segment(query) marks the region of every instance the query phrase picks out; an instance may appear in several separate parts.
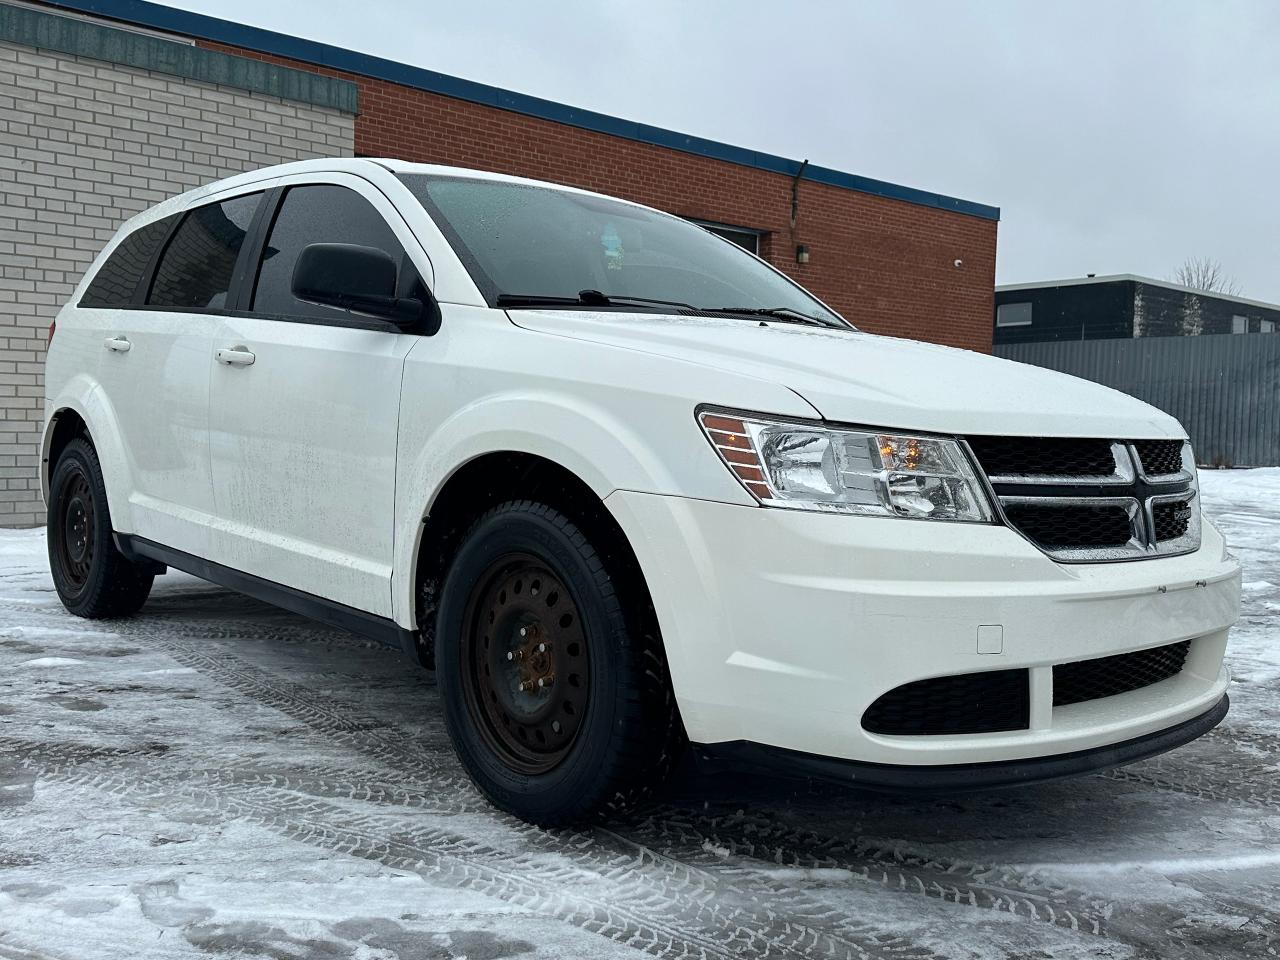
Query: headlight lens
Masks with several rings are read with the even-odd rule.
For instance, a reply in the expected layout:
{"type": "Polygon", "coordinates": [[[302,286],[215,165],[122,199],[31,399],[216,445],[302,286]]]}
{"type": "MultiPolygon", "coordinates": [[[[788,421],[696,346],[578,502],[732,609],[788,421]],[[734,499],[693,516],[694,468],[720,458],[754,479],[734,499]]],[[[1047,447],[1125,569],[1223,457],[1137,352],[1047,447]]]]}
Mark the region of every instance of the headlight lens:
{"type": "Polygon", "coordinates": [[[876,432],[833,429],[822,426],[704,411],[699,414],[700,425],[724,462],[762,505],[889,517],[977,522],[991,522],[991,507],[968,459],[956,440],[876,432]]]}

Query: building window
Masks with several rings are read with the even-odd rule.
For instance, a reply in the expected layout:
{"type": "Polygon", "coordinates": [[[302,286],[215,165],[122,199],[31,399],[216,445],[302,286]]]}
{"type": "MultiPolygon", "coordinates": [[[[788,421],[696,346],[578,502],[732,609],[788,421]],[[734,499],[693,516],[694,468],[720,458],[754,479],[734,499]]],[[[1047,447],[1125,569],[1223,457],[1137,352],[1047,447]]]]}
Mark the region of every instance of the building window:
{"type": "Polygon", "coordinates": [[[1015,303],[1008,303],[997,305],[996,326],[1001,328],[1031,325],[1032,321],[1032,302],[1019,302],[1015,303]]]}
{"type": "Polygon", "coordinates": [[[697,220],[690,220],[712,233],[724,238],[742,247],[752,254],[759,255],[759,242],[762,232],[751,228],[733,226],[716,222],[697,220]]]}
{"type": "Polygon", "coordinates": [[[1248,332],[1248,320],[1247,316],[1239,315],[1232,316],[1232,334],[1244,334],[1248,332]]]}
{"type": "Polygon", "coordinates": [[[1275,321],[1271,320],[1262,320],[1260,323],[1260,332],[1265,333],[1273,333],[1275,330],[1275,321]]]}

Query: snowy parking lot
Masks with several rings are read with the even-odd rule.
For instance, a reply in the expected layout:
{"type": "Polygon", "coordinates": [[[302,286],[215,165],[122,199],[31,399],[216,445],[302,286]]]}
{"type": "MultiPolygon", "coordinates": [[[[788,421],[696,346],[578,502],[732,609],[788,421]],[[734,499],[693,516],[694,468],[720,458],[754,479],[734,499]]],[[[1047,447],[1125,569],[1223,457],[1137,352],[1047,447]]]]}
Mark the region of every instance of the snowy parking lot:
{"type": "Polygon", "coordinates": [[[471,788],[449,751],[433,687],[392,652],[176,573],[160,579],[141,617],[109,624],[78,621],[62,611],[48,574],[42,531],[0,531],[0,958],[227,957],[318,958],[808,957],[928,958],[933,957],[1266,957],[1280,949],[1280,469],[1203,473],[1204,503],[1244,564],[1244,608],[1229,649],[1233,708],[1222,728],[1177,752],[1108,774],[1007,792],[915,799],[689,772],[655,805],[630,820],[578,832],[540,831],[491,810],[471,788]]]}

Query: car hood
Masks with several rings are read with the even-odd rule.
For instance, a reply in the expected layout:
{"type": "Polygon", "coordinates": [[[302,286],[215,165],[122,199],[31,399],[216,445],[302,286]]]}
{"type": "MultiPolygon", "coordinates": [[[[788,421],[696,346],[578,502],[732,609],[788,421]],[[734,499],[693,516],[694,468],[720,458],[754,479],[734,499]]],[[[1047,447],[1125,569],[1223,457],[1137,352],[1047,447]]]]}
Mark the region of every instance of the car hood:
{"type": "Polygon", "coordinates": [[[800,394],[826,420],[900,429],[947,433],[1142,439],[1186,437],[1174,418],[1132,397],[1093,382],[975,352],[853,331],[828,330],[773,321],[568,310],[511,310],[508,314],[517,327],[674,358],[781,384],[800,394]]]}

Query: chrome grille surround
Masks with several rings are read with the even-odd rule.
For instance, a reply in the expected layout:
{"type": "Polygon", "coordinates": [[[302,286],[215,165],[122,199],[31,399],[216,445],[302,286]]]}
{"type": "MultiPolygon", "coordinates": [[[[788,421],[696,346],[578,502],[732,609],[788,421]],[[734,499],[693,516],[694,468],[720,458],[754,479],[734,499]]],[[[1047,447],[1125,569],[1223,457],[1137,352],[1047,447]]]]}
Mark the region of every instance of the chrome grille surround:
{"type": "MultiPolygon", "coordinates": [[[[1001,520],[1054,560],[1067,563],[1090,563],[1138,560],[1185,554],[1198,550],[1201,540],[1201,519],[1195,463],[1189,443],[1181,443],[1181,471],[1151,476],[1145,473],[1134,441],[1097,441],[1109,444],[1115,467],[1109,476],[1009,473],[987,474],[972,445],[965,444],[986,478],[1001,520]],[[1088,543],[1070,535],[1074,523],[1082,532],[1081,537],[1087,538],[1087,528],[1102,507],[1123,508],[1129,515],[1130,536],[1126,543],[1088,543]],[[1054,526],[1055,536],[1044,536],[1047,511],[1062,511],[1060,522],[1054,526]],[[1037,524],[1018,525],[1017,515],[1037,517],[1037,524]],[[1171,503],[1178,512],[1176,525],[1167,522],[1171,503]],[[1158,505],[1162,508],[1159,524],[1155,512],[1158,505]]],[[[1038,438],[1022,438],[1029,451],[1034,451],[1038,438]]]]}

